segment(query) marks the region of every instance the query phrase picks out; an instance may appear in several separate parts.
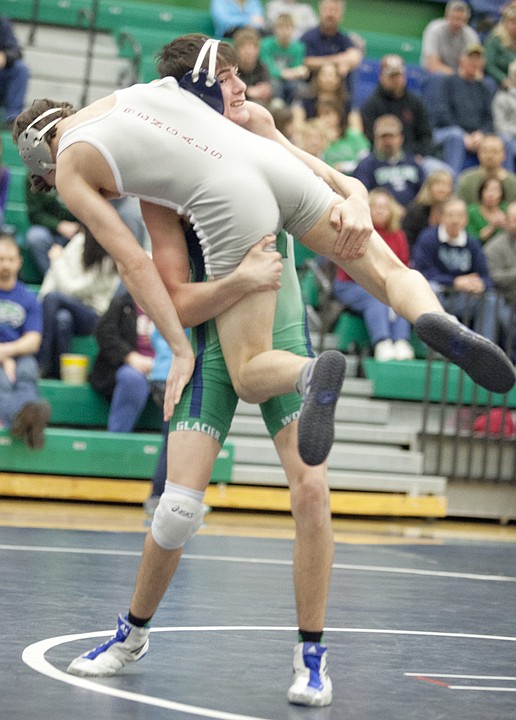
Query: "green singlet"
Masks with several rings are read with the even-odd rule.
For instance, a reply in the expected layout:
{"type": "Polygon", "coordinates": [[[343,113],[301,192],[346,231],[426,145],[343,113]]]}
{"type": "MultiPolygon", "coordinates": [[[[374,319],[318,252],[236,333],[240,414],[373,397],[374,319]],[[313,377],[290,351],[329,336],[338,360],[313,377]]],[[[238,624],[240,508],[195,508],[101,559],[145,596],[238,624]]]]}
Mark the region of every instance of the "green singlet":
{"type": "MultiPolygon", "coordinates": [[[[238,401],[225,364],[216,328],[216,321],[212,319],[192,329],[191,340],[196,358],[194,373],[182,396],[170,424],[170,431],[196,431],[205,433],[213,437],[222,445],[229,431],[238,401]]],[[[284,259],[273,329],[273,348],[287,350],[304,357],[314,357],[308,331],[306,313],[296,272],[293,237],[282,231],[278,234],[276,244],[284,259]]],[[[260,405],[262,415],[271,437],[299,416],[301,397],[294,392],[272,398],[260,405]]],[[[192,268],[192,281],[206,281],[200,248],[193,232],[187,232],[192,268]]]]}

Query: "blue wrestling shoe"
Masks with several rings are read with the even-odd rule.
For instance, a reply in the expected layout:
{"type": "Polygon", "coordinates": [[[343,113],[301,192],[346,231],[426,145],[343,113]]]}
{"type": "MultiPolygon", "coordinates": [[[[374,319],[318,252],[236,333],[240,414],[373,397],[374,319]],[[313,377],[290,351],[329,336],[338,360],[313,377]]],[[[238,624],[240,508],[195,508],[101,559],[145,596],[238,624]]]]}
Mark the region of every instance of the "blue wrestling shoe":
{"type": "Polygon", "coordinates": [[[500,393],[507,393],[514,385],[516,380],[514,367],[502,349],[492,342],[463,325],[452,315],[437,312],[423,314],[416,320],[414,327],[416,334],[431,348],[460,367],[470,376],[472,380],[491,392],[500,393]]]}
{"type": "Polygon", "coordinates": [[[294,681],[288,691],[287,696],[290,703],[308,706],[325,706],[331,704],[333,698],[332,693],[332,682],[327,673],[327,648],[317,643],[301,642],[294,647],[294,662],[293,666],[294,676],[294,681]]]}
{"type": "Polygon", "coordinates": [[[148,627],[137,627],[129,623],[126,618],[119,615],[117,633],[107,642],[74,659],[67,668],[67,672],[73,675],[88,677],[108,677],[116,674],[129,663],[134,662],[144,657],[148,650],[149,646],[148,636],[150,631],[148,627]]]}
{"type": "Polygon", "coordinates": [[[298,436],[298,447],[301,458],[308,465],[313,466],[318,465],[325,461],[331,449],[334,438],[334,416],[345,374],[346,362],[342,353],[334,350],[324,351],[318,358],[313,360],[301,377],[299,390],[303,397],[303,403],[299,417],[298,436]]]}

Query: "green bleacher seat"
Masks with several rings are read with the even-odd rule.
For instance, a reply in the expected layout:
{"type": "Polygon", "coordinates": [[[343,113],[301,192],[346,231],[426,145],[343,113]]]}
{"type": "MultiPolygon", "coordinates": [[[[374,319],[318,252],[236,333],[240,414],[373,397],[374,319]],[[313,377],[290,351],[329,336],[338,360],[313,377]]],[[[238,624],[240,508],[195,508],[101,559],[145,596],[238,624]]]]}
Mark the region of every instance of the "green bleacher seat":
{"type": "Polygon", "coordinates": [[[178,34],[197,32],[213,35],[213,26],[209,11],[192,8],[143,2],[135,2],[128,0],[121,2],[114,0],[100,0],[97,23],[98,27],[115,33],[123,26],[132,26],[149,29],[164,30],[168,29],[178,34]]]}
{"type": "Polygon", "coordinates": [[[145,82],[149,82],[153,80],[158,78],[158,74],[156,70],[156,64],[154,56],[143,57],[140,67],[140,81],[145,82]]]}
{"type": "MultiPolygon", "coordinates": [[[[41,396],[49,401],[52,407],[51,424],[79,427],[85,427],[106,428],[109,410],[109,404],[107,400],[96,392],[89,383],[78,385],[70,385],[59,380],[43,379],[39,384],[41,396]]],[[[160,431],[162,426],[162,412],[150,398],[136,426],[137,430],[149,430],[160,431]]]]}
{"type": "Polygon", "coordinates": [[[134,25],[122,26],[116,31],[116,37],[119,48],[119,53],[120,57],[131,58],[135,55],[132,44],[137,43],[142,56],[154,62],[154,57],[157,51],[173,39],[183,34],[183,31],[176,32],[167,27],[161,29],[141,27],[134,25]]]}
{"type": "Polygon", "coordinates": [[[89,23],[89,14],[91,10],[92,3],[88,0],[40,0],[38,15],[38,22],[53,25],[69,27],[87,27],[89,23]]]}
{"type": "MultiPolygon", "coordinates": [[[[394,361],[386,362],[378,362],[371,358],[364,358],[363,363],[365,376],[373,382],[374,390],[374,397],[402,400],[421,401],[425,400],[426,360],[419,359],[401,362],[394,361]]],[[[469,377],[464,375],[464,381],[461,400],[464,404],[484,405],[490,403],[496,405],[500,404],[503,396],[496,394],[490,394],[485,390],[475,385],[469,377]]],[[[445,366],[443,361],[435,360],[432,364],[432,370],[430,388],[430,401],[439,402],[443,400],[443,393],[445,366]]],[[[457,403],[459,399],[459,378],[460,370],[456,365],[448,364],[448,376],[446,401],[450,403],[457,403]]],[[[516,407],[516,386],[507,396],[507,406],[511,408],[516,407]]]]}
{"type": "Polygon", "coordinates": [[[21,159],[16,146],[13,141],[11,133],[6,130],[2,130],[0,134],[2,142],[3,156],[3,164],[11,168],[14,167],[23,168],[25,167],[21,159]]]}
{"type": "Polygon", "coordinates": [[[97,341],[95,335],[89,335],[85,336],[74,336],[72,339],[72,343],[71,352],[88,356],[90,365],[88,366],[91,368],[99,350],[97,341]]]}
{"type": "Polygon", "coordinates": [[[10,170],[10,179],[8,188],[7,201],[20,204],[24,204],[26,200],[26,182],[27,172],[25,168],[13,167],[10,170]]]}
{"type": "Polygon", "coordinates": [[[344,310],[339,317],[333,332],[337,339],[337,348],[343,352],[360,351],[371,347],[371,341],[362,316],[344,310]]]}
{"type": "MultiPolygon", "coordinates": [[[[162,435],[155,433],[114,433],[82,429],[47,428],[45,435],[46,440],[44,449],[30,452],[23,442],[13,438],[6,429],[0,430],[0,466],[3,472],[7,472],[136,479],[152,479],[162,447],[162,435]]],[[[210,482],[231,483],[234,457],[234,446],[226,441],[217,459],[210,482]]]]}
{"type": "Polygon", "coordinates": [[[28,217],[27,210],[25,203],[13,202],[7,202],[4,217],[4,222],[15,227],[17,233],[21,233],[24,234],[30,226],[30,222],[28,217]]]}
{"type": "Polygon", "coordinates": [[[397,54],[403,57],[406,63],[415,64],[419,63],[421,51],[421,39],[417,37],[407,36],[401,36],[360,30],[359,35],[366,41],[365,58],[380,59],[386,54],[391,53],[397,54]]]}
{"type": "Polygon", "coordinates": [[[34,0],[3,0],[2,5],[2,12],[13,21],[26,21],[32,19],[34,0]]]}
{"type": "Polygon", "coordinates": [[[23,241],[23,236],[18,235],[22,238],[22,241],[18,240],[21,252],[23,262],[20,274],[20,279],[28,285],[39,289],[42,279],[41,272],[34,262],[32,254],[23,241]]]}

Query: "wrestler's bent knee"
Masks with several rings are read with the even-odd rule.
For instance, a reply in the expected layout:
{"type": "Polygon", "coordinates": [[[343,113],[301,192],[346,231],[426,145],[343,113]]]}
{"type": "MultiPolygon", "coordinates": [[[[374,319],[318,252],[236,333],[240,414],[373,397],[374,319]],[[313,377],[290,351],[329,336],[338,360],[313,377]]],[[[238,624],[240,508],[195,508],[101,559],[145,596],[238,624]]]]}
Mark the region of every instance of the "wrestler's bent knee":
{"type": "Polygon", "coordinates": [[[202,523],[204,515],[204,504],[197,499],[178,493],[171,492],[162,494],[157,508],[154,515],[151,527],[152,535],[156,543],[165,550],[175,550],[181,548],[198,530],[202,523]]]}

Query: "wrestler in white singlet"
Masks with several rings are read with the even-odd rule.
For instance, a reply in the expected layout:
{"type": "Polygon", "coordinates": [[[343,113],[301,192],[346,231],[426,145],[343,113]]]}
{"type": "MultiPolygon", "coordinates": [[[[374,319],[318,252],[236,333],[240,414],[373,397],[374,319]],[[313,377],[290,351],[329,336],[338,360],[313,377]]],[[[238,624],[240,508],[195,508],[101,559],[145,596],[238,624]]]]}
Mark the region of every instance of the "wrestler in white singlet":
{"type": "Polygon", "coordinates": [[[115,92],[115,104],[108,112],[75,126],[62,135],[57,155],[76,142],[90,143],[101,153],[110,166],[119,192],[172,208],[189,216],[202,245],[207,276],[220,277],[234,270],[259,237],[278,232],[283,227],[295,237],[302,237],[317,221],[328,207],[341,199],[303,163],[277,143],[250,133],[232,123],[192,94],[180,88],[174,78],[166,78],[155,83],[137,85],[115,92]]]}

